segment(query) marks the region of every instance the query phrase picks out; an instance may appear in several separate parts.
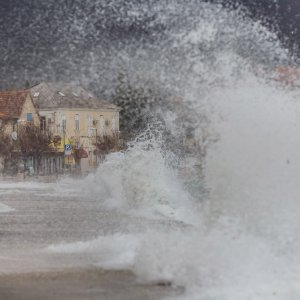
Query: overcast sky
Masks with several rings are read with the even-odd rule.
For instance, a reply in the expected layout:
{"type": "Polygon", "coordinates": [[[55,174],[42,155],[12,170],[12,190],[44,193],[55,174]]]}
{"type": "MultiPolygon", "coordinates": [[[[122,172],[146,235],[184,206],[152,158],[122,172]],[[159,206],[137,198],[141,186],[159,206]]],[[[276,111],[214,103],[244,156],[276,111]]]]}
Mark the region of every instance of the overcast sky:
{"type": "MultiPolygon", "coordinates": [[[[108,63],[107,55],[114,55],[113,51],[119,51],[127,43],[144,38],[151,39],[153,31],[159,32],[164,30],[158,22],[157,28],[146,26],[152,22],[155,15],[148,14],[154,2],[159,4],[159,0],[92,0],[88,1],[76,0],[0,0],[0,9],[1,13],[0,24],[0,57],[1,61],[0,88],[14,88],[21,85],[28,79],[33,83],[41,79],[54,79],[71,78],[74,73],[74,66],[82,65],[82,58],[87,57],[87,63],[81,67],[80,71],[88,76],[94,71],[88,67],[95,62],[90,49],[101,44],[104,59],[102,64],[108,63]],[[140,18],[133,16],[128,17],[128,11],[134,10],[142,2],[147,9],[143,11],[144,15],[140,18]],[[97,3],[97,13],[95,13],[95,3],[97,3]]],[[[300,39],[300,0],[210,0],[216,2],[235,7],[242,3],[249,9],[249,13],[253,18],[260,19],[279,35],[282,41],[291,49],[297,49],[300,39]]],[[[91,82],[91,88],[97,88],[97,82],[91,82]]]]}
{"type": "Polygon", "coordinates": [[[265,18],[269,21],[269,25],[275,29],[277,29],[282,38],[286,40],[286,41],[289,46],[298,46],[300,39],[300,0],[234,0],[235,3],[242,3],[248,7],[255,17],[261,19],[265,18]]]}

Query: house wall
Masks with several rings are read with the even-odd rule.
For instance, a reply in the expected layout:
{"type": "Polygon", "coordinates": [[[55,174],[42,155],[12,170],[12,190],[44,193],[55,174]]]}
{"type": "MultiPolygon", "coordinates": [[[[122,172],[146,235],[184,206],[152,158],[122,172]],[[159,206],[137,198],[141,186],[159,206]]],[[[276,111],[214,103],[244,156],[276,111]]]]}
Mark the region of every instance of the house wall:
{"type": "MultiPolygon", "coordinates": [[[[32,124],[39,126],[40,124],[40,119],[37,111],[34,105],[30,96],[31,95],[28,95],[23,105],[23,107],[18,121],[22,123],[20,124],[25,124],[27,121],[27,113],[32,113],[32,120],[33,118],[32,124]]],[[[18,124],[17,119],[10,119],[6,120],[2,120],[2,126],[4,130],[7,134],[11,134],[15,129],[16,131],[16,125],[18,124]]]]}
{"type": "Polygon", "coordinates": [[[33,119],[32,123],[37,126],[41,125],[40,124],[40,119],[37,111],[36,108],[35,108],[30,95],[28,95],[23,106],[22,111],[20,115],[19,120],[22,122],[26,122],[27,120],[27,113],[32,113],[32,119],[33,119]]]}
{"type": "Polygon", "coordinates": [[[65,115],[67,124],[66,125],[66,132],[68,136],[90,136],[97,131],[97,135],[111,135],[113,131],[112,129],[113,125],[113,119],[115,119],[115,125],[117,132],[119,129],[119,113],[115,111],[94,110],[84,111],[80,110],[66,111],[63,110],[59,111],[58,110],[56,123],[62,125],[62,119],[65,115]],[[75,119],[78,115],[79,123],[79,130],[76,129],[76,124],[75,119]]]}
{"type": "Polygon", "coordinates": [[[69,137],[74,136],[90,136],[92,131],[96,132],[97,129],[97,135],[111,135],[115,131],[119,131],[119,112],[116,110],[92,110],[74,109],[70,110],[64,109],[58,109],[56,110],[40,110],[39,113],[41,116],[46,118],[46,127],[50,129],[53,133],[58,135],[63,134],[63,119],[67,120],[66,121],[66,130],[65,134],[69,137]],[[79,124],[79,130],[76,129],[76,121],[75,123],[76,116],[78,116],[79,124]]]}
{"type": "MultiPolygon", "coordinates": [[[[45,117],[46,127],[55,135],[61,136],[62,140],[60,151],[63,151],[63,145],[70,143],[76,148],[82,147],[88,154],[88,159],[85,159],[85,165],[84,169],[88,169],[87,165],[92,168],[97,164],[97,159],[94,153],[95,148],[96,136],[111,135],[115,132],[119,131],[119,110],[85,109],[60,109],[55,110],[40,110],[39,113],[42,117],[45,117]],[[63,120],[66,120],[66,131],[63,130],[63,120]],[[76,127],[76,118],[78,122],[76,127]]],[[[68,157],[68,162],[72,162],[74,164],[74,159],[68,157]]]]}
{"type": "Polygon", "coordinates": [[[3,120],[2,125],[3,126],[1,126],[6,134],[11,134],[13,131],[16,124],[16,120],[11,119],[9,120],[3,120]]]}

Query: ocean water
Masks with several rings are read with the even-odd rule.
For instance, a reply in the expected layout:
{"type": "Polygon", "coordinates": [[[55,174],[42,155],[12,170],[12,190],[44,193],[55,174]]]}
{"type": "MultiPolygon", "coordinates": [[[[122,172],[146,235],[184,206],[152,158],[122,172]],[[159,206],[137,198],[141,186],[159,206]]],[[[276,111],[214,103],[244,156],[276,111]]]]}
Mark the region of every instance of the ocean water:
{"type": "MultiPolygon", "coordinates": [[[[208,135],[214,141],[207,145],[207,155],[199,161],[199,153],[188,154],[189,161],[176,156],[174,149],[164,150],[164,140],[157,134],[143,135],[150,137],[134,140],[126,151],[109,155],[96,172],[80,180],[64,179],[57,183],[48,185],[33,183],[0,183],[1,192],[15,195],[19,188],[22,192],[27,191],[54,203],[58,197],[75,199],[84,209],[85,203],[95,202],[109,216],[104,220],[114,219],[114,224],[103,223],[103,229],[94,230],[92,236],[43,243],[42,254],[93,258],[80,261],[81,266],[85,264],[108,270],[131,270],[142,284],[167,283],[175,287],[184,287],[185,292],[175,299],[208,300],[295,300],[300,298],[299,221],[300,206],[299,201],[300,165],[299,146],[300,114],[299,89],[284,85],[277,80],[276,68],[291,61],[288,52],[281,46],[274,33],[270,32],[259,23],[251,20],[241,10],[231,11],[220,6],[196,1],[186,4],[181,1],[171,1],[166,4],[157,4],[152,7],[157,16],[156,22],[165,25],[166,31],[157,33],[157,41],[153,44],[143,43],[133,56],[131,50],[134,45],[124,47],[123,62],[131,77],[141,76],[152,80],[157,84],[167,88],[180,97],[182,108],[188,108],[209,120],[203,123],[201,118],[191,123],[196,132],[195,137],[201,145],[205,145],[208,135]],[[203,174],[197,174],[196,165],[202,164],[203,174]],[[194,186],[188,185],[192,175],[194,186]],[[184,174],[181,168],[186,164],[187,168],[184,174]],[[180,161],[179,166],[172,161],[180,161]]],[[[162,107],[165,122],[175,138],[178,125],[176,112],[162,107]]],[[[144,17],[142,5],[136,14],[144,17]]],[[[1,204],[0,212],[10,209],[1,204]]],[[[86,226],[92,229],[92,222],[86,226]]]]}

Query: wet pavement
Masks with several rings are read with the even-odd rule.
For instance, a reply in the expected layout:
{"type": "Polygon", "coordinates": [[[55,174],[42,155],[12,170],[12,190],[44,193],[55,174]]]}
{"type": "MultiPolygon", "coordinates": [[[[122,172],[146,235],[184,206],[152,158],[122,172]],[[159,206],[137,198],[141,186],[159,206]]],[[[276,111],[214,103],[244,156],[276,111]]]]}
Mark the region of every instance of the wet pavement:
{"type": "Polygon", "coordinates": [[[123,271],[115,272],[111,272],[95,270],[71,270],[63,272],[54,272],[17,275],[13,275],[2,277],[0,275],[0,299],[11,300],[97,300],[133,300],[137,299],[148,300],[153,300],[178,295],[182,290],[169,287],[161,286],[142,285],[137,283],[136,279],[132,273],[123,271]]]}
{"type": "Polygon", "coordinates": [[[92,240],[101,235],[110,235],[117,232],[138,232],[149,225],[154,226],[168,226],[168,223],[163,221],[139,219],[116,211],[105,211],[99,199],[86,199],[79,196],[59,196],[54,193],[55,186],[48,190],[22,189],[10,190],[0,189],[0,202],[13,208],[13,211],[0,213],[0,299],[10,300],[21,299],[31,300],[40,299],[64,300],[71,299],[160,299],[165,296],[178,294],[178,290],[166,286],[146,285],[138,284],[134,275],[128,271],[105,271],[95,268],[99,254],[95,252],[72,254],[51,253],[45,249],[50,245],[92,240]]]}

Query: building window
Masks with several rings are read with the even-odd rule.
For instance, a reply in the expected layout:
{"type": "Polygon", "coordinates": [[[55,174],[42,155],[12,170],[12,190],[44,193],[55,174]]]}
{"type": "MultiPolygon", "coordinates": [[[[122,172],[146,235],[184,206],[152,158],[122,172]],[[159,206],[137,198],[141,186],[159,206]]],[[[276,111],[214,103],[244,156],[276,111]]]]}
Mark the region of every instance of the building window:
{"type": "Polygon", "coordinates": [[[93,120],[91,116],[89,115],[87,116],[88,122],[88,127],[91,127],[93,123],[93,120]]]}
{"type": "Polygon", "coordinates": [[[104,116],[102,115],[100,115],[99,124],[100,134],[104,134],[105,128],[105,123],[104,116]]]}
{"type": "Polygon", "coordinates": [[[113,132],[117,131],[117,124],[116,119],[117,118],[113,117],[112,122],[112,130],[113,132]]]}
{"type": "Polygon", "coordinates": [[[88,136],[90,137],[92,136],[94,131],[97,130],[96,127],[97,121],[93,119],[93,117],[89,115],[88,118],[88,136]]]}
{"type": "Polygon", "coordinates": [[[64,134],[66,132],[66,128],[67,122],[66,121],[66,117],[64,114],[62,117],[62,130],[64,134]]]}
{"type": "Polygon", "coordinates": [[[32,122],[33,120],[33,118],[32,113],[27,113],[27,120],[28,122],[32,122]]]}
{"type": "Polygon", "coordinates": [[[76,114],[74,120],[75,118],[75,130],[78,131],[79,131],[79,116],[80,115],[76,114]]]}
{"type": "Polygon", "coordinates": [[[46,129],[46,117],[44,116],[43,115],[40,119],[40,129],[43,131],[47,130],[46,129]]]}

